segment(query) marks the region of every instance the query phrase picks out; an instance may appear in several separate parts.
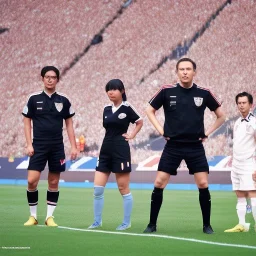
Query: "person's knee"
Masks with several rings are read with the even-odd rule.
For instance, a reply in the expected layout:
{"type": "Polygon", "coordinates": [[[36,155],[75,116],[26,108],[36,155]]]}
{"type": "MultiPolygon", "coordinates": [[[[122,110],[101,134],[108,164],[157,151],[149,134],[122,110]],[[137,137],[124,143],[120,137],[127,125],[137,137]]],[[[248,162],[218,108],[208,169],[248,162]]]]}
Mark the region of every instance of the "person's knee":
{"type": "Polygon", "coordinates": [[[154,186],[157,188],[164,188],[166,183],[163,179],[159,179],[157,178],[154,183],[154,186]]]}
{"type": "Polygon", "coordinates": [[[99,198],[103,196],[104,192],[104,187],[102,186],[94,186],[94,196],[95,198],[99,198]]]}
{"type": "Polygon", "coordinates": [[[197,184],[198,188],[207,188],[208,186],[208,180],[206,179],[202,179],[198,181],[197,184]]]}
{"type": "Polygon", "coordinates": [[[196,180],[196,185],[197,183],[198,188],[208,188],[208,179],[205,177],[198,177],[196,180]]]}
{"type": "Polygon", "coordinates": [[[129,193],[130,192],[129,185],[125,184],[119,184],[118,187],[120,194],[124,195],[129,193]]]}
{"type": "Polygon", "coordinates": [[[36,189],[37,188],[38,180],[32,178],[28,178],[28,190],[32,191],[36,189]]]}
{"type": "Polygon", "coordinates": [[[51,190],[53,190],[58,189],[59,179],[55,178],[53,179],[48,180],[48,185],[51,190]]]}

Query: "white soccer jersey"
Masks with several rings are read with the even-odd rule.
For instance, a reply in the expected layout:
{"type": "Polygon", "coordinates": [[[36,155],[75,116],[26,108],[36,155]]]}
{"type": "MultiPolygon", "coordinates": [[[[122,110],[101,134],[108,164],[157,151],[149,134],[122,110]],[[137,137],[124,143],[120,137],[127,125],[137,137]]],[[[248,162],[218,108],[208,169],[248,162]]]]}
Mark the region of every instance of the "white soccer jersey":
{"type": "Polygon", "coordinates": [[[233,137],[233,158],[235,162],[237,161],[242,162],[240,161],[247,162],[253,161],[255,155],[256,149],[256,120],[255,116],[251,113],[250,112],[246,118],[239,117],[234,126],[233,137]]]}

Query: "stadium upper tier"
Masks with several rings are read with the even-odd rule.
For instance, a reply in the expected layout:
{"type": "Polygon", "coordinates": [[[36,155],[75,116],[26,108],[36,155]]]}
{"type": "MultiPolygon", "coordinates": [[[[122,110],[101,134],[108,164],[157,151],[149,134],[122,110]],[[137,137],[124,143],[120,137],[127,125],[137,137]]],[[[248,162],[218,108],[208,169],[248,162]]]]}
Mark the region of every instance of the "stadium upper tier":
{"type": "MultiPolygon", "coordinates": [[[[54,65],[65,72],[58,85],[58,91],[68,94],[76,112],[74,119],[76,135],[85,134],[88,147],[95,144],[100,145],[105,132],[102,126],[102,109],[109,101],[104,90],[106,84],[110,79],[117,78],[121,79],[126,87],[128,100],[144,116],[147,102],[162,84],[171,84],[176,82],[175,67],[176,60],[168,60],[157,70],[157,64],[179,46],[189,42],[211,18],[213,20],[204,32],[190,47],[186,55],[195,60],[198,66],[198,72],[195,82],[212,90],[222,102],[227,115],[230,120],[237,115],[234,97],[238,92],[246,90],[255,94],[254,84],[256,80],[255,63],[256,52],[255,27],[256,4],[252,1],[233,1],[220,12],[212,16],[226,1],[222,0],[174,1],[158,0],[160,1],[147,0],[135,1],[126,8],[120,8],[125,1],[116,0],[108,1],[87,0],[83,1],[54,1],[44,0],[22,1],[2,1],[1,16],[1,26],[9,29],[0,35],[1,44],[0,81],[1,126],[0,141],[0,156],[7,156],[11,154],[18,156],[24,154],[25,142],[21,112],[29,94],[42,89],[40,70],[44,65],[54,65]],[[101,34],[104,41],[95,45],[90,44],[96,34],[101,34]]],[[[135,162],[153,153],[148,146],[138,146],[149,140],[149,135],[155,133],[154,129],[146,118],[142,130],[132,143],[137,149],[132,149],[133,158],[135,162]]],[[[224,133],[206,143],[207,155],[230,154],[230,147],[224,133]]],[[[207,115],[206,128],[214,121],[214,115],[207,115]]],[[[163,122],[163,114],[159,110],[158,119],[163,122]]],[[[64,138],[68,149],[69,145],[66,134],[64,138]]],[[[93,150],[89,153],[96,156],[98,151],[93,150]]]]}

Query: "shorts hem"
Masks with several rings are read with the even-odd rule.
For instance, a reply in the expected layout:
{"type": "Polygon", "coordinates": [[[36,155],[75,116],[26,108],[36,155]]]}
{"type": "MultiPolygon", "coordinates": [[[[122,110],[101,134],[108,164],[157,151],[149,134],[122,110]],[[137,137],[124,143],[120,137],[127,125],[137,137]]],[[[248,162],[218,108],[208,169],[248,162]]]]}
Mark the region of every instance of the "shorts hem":
{"type": "Polygon", "coordinates": [[[202,170],[190,171],[189,169],[189,174],[192,175],[196,174],[197,173],[207,172],[209,175],[209,170],[202,170]]]}

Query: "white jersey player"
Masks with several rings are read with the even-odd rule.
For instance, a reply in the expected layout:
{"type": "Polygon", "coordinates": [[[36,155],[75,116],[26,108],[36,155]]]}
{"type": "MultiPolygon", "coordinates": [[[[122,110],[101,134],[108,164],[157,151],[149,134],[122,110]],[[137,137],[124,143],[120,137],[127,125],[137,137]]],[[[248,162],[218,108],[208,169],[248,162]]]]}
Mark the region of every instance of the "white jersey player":
{"type": "Polygon", "coordinates": [[[252,214],[256,223],[256,182],[254,178],[256,169],[255,153],[256,151],[256,119],[254,115],[250,111],[253,103],[253,99],[252,95],[246,92],[241,92],[236,97],[236,103],[239,111],[241,115],[236,121],[234,126],[233,137],[233,161],[232,166],[231,177],[233,189],[236,193],[237,197],[237,203],[236,208],[239,221],[238,225],[231,229],[225,230],[225,232],[245,232],[249,230],[250,224],[245,222],[246,208],[247,202],[246,197],[250,198],[251,202],[251,206],[252,214]]]}

